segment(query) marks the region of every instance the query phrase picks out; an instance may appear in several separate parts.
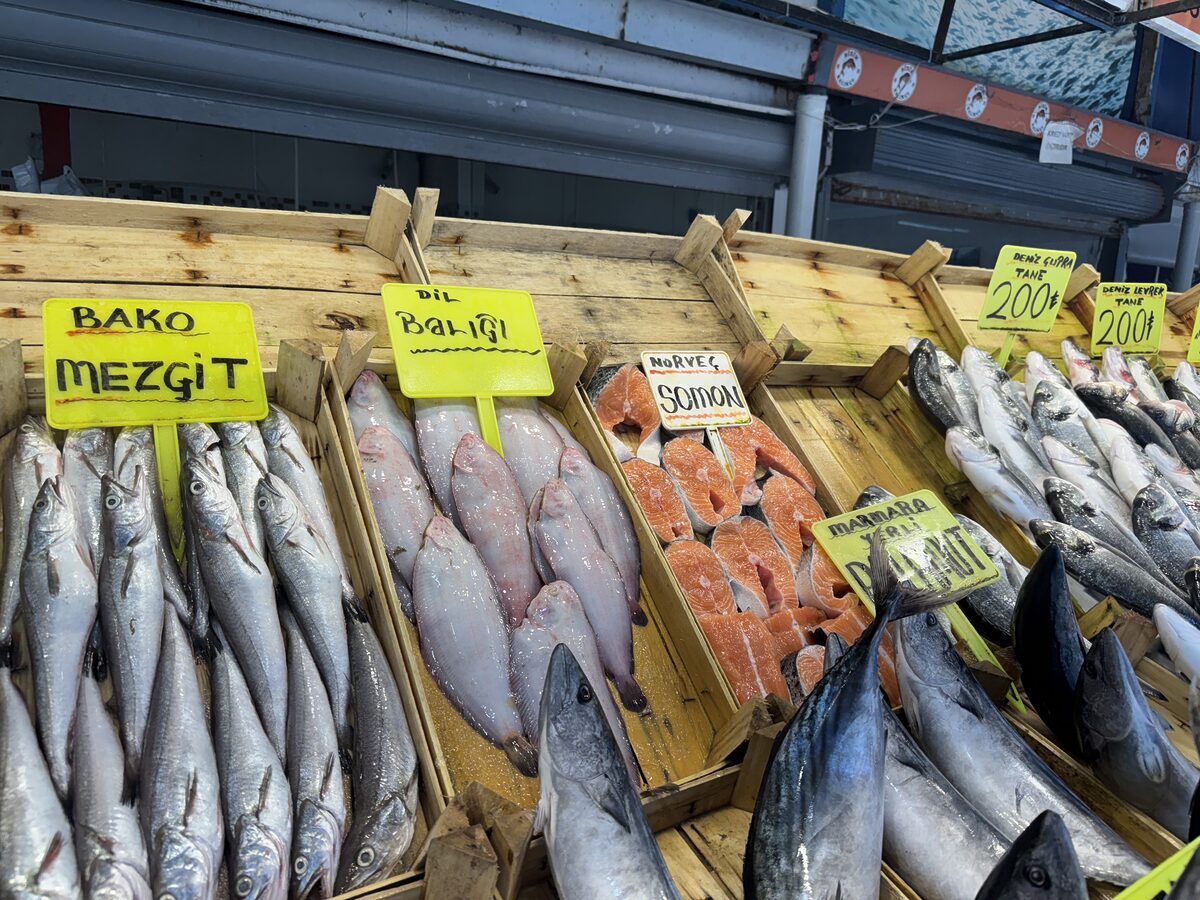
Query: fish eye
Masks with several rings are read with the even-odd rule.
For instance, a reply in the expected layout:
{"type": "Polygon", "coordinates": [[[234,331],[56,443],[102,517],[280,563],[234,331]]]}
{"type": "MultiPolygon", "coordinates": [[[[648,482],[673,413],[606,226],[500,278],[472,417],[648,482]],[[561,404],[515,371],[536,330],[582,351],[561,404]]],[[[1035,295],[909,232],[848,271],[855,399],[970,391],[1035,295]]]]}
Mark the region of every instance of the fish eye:
{"type": "Polygon", "coordinates": [[[265,497],[259,497],[256,502],[257,508],[261,511],[265,511],[268,507],[268,503],[265,497]]]}
{"type": "Polygon", "coordinates": [[[925,619],[927,624],[932,626],[938,624],[938,620],[936,615],[932,612],[928,612],[930,613],[926,613],[925,619]]]}
{"type": "Polygon", "coordinates": [[[189,488],[192,495],[197,496],[204,492],[205,488],[203,482],[198,479],[191,481],[189,488]]]}
{"type": "Polygon", "coordinates": [[[43,511],[47,509],[49,504],[45,498],[42,498],[35,501],[33,508],[39,511],[43,511]]]}
{"type": "Polygon", "coordinates": [[[304,856],[298,856],[293,863],[293,870],[296,875],[303,875],[306,871],[308,867],[308,859],[304,856]]]}
{"type": "Polygon", "coordinates": [[[361,867],[365,867],[371,865],[375,858],[375,852],[373,848],[369,847],[364,847],[359,852],[356,858],[356,863],[361,867]]]}
{"type": "Polygon", "coordinates": [[[167,892],[159,895],[158,900],[176,900],[176,896],[171,893],[167,892]]]}
{"type": "Polygon", "coordinates": [[[1098,668],[1094,660],[1090,659],[1087,659],[1084,666],[1086,673],[1089,677],[1096,677],[1098,673],[1098,668]]]}
{"type": "Polygon", "coordinates": [[[110,510],[114,510],[121,506],[121,499],[116,494],[109,494],[105,499],[105,507],[110,510]]]}
{"type": "Polygon", "coordinates": [[[242,875],[237,880],[235,888],[236,895],[240,897],[245,897],[249,895],[253,887],[253,881],[249,875],[242,875]]]}
{"type": "Polygon", "coordinates": [[[591,689],[588,684],[580,684],[577,694],[577,699],[579,703],[587,703],[591,701],[593,694],[591,689]]]}
{"type": "Polygon", "coordinates": [[[1032,863],[1026,866],[1025,875],[1030,884],[1036,887],[1044,887],[1049,885],[1050,880],[1047,872],[1040,864],[1032,863]]]}

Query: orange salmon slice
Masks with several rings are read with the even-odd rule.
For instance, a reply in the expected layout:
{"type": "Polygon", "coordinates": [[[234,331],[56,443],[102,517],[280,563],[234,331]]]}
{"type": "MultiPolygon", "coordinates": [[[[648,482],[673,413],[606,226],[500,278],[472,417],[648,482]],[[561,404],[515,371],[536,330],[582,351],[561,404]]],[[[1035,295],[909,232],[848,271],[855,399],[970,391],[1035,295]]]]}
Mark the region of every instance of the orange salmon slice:
{"type": "Polygon", "coordinates": [[[859,604],[859,599],[836,566],[820,546],[815,542],[803,552],[796,574],[795,589],[800,605],[817,608],[830,617],[836,617],[845,611],[859,604]]]}
{"type": "Polygon", "coordinates": [[[632,490],[655,533],[663,543],[669,544],[678,540],[693,540],[694,532],[681,497],[670,477],[661,468],[639,459],[633,459],[621,464],[632,490]]]}
{"type": "Polygon", "coordinates": [[[797,676],[803,696],[807,697],[824,675],[825,665],[825,647],[818,645],[810,645],[800,649],[796,656],[795,663],[797,676]]]}
{"type": "Polygon", "coordinates": [[[667,561],[680,584],[689,605],[695,615],[710,615],[731,614],[737,611],[733,593],[720,562],[715,553],[706,545],[693,540],[681,540],[669,544],[666,551],[667,561]]]}
{"type": "Polygon", "coordinates": [[[666,444],[662,454],[662,464],[683,497],[686,511],[694,529],[701,533],[707,533],[724,521],[741,513],[741,507],[729,476],[710,451],[700,443],[684,438],[676,438],[666,444]]]}
{"type": "Polygon", "coordinates": [[[788,608],[769,616],[765,621],[768,630],[772,632],[775,639],[780,661],[789,654],[811,645],[818,643],[815,632],[825,622],[825,618],[821,612],[812,608],[788,608]]]}
{"type": "Polygon", "coordinates": [[[787,554],[793,568],[798,567],[806,547],[811,546],[814,540],[812,524],[826,516],[814,496],[798,482],[791,478],[781,475],[773,475],[764,484],[759,508],[771,531],[787,554]]]}
{"type": "Polygon", "coordinates": [[[740,609],[754,611],[764,618],[771,613],[798,605],[792,567],[766,525],[756,519],[740,516],[719,525],[713,533],[711,543],[714,551],[729,575],[735,599],[740,609]]]}
{"type": "Polygon", "coordinates": [[[787,476],[801,484],[810,494],[815,492],[815,482],[807,469],[766,424],[756,417],[752,417],[752,422],[748,425],[720,429],[720,437],[734,465],[735,471],[734,486],[742,505],[753,505],[758,503],[762,495],[755,479],[755,473],[760,466],[773,472],[787,476]]]}
{"type": "Polygon", "coordinates": [[[635,456],[657,465],[661,448],[660,427],[661,419],[648,379],[634,363],[599,371],[588,392],[599,421],[619,459],[623,461],[635,456]]]}
{"type": "Polygon", "coordinates": [[[728,615],[706,615],[699,617],[700,626],[739,703],[743,703],[754,697],[774,694],[782,699],[788,699],[789,693],[779,667],[774,639],[761,619],[751,613],[735,613],[728,615]]]}

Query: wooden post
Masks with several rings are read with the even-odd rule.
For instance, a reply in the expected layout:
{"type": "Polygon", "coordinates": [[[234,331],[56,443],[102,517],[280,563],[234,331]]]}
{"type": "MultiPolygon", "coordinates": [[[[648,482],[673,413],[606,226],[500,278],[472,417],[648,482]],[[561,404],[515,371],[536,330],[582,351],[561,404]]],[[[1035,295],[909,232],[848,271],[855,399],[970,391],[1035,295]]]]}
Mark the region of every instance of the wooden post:
{"type": "Polygon", "coordinates": [[[420,187],[415,190],[412,213],[412,220],[413,236],[418,248],[423,249],[429,244],[433,230],[440,193],[440,189],[420,187]]]}
{"type": "Polygon", "coordinates": [[[775,336],[770,342],[782,361],[801,361],[808,357],[812,351],[811,347],[793,336],[785,323],[779,327],[775,336]]]}
{"type": "Polygon", "coordinates": [[[935,275],[949,260],[951,251],[937,242],[927,240],[903,262],[898,265],[894,272],[897,278],[911,286],[924,277],[935,275]]]}
{"type": "Polygon", "coordinates": [[[558,410],[562,410],[579,382],[580,378],[587,366],[588,359],[579,344],[571,345],[555,343],[550,348],[548,354],[548,363],[553,378],[554,392],[548,400],[550,406],[558,410]]]}
{"type": "Polygon", "coordinates": [[[859,389],[878,400],[882,399],[905,372],[907,372],[909,355],[903,347],[893,345],[888,347],[862,378],[858,385],[859,389]]]}
{"type": "Polygon", "coordinates": [[[391,261],[396,258],[412,208],[408,198],[403,190],[379,186],[377,188],[365,234],[365,244],[391,261]]]}
{"type": "Polygon", "coordinates": [[[759,789],[767,768],[772,748],[779,733],[783,731],[787,723],[780,722],[760,730],[751,735],[731,800],[731,805],[746,811],[753,811],[759,789]]]}
{"type": "Polygon", "coordinates": [[[756,341],[742,347],[732,361],[733,368],[744,393],[749,394],[775,367],[779,361],[777,354],[771,345],[765,341],[756,341]]]}
{"type": "Polygon", "coordinates": [[[313,422],[317,419],[321,400],[325,361],[321,345],[310,339],[284,339],[280,344],[276,374],[276,403],[313,422]]]}
{"type": "Polygon", "coordinates": [[[587,342],[584,347],[584,351],[587,358],[587,363],[579,378],[580,384],[586,388],[591,381],[599,367],[603,364],[608,355],[610,347],[610,342],[602,340],[587,342]]]}
{"type": "Polygon", "coordinates": [[[1090,263],[1081,263],[1073,272],[1064,291],[1064,302],[1084,327],[1090,333],[1092,328],[1095,311],[1095,303],[1088,291],[1100,282],[1100,274],[1090,263]]]}
{"type": "Polygon", "coordinates": [[[728,759],[733,753],[749,741],[754,733],[772,724],[775,720],[772,710],[765,698],[755,697],[743,704],[735,715],[730,719],[717,731],[705,762],[706,767],[716,766],[728,759]]]}
{"type": "Polygon", "coordinates": [[[960,359],[963,349],[971,344],[969,337],[944,295],[940,285],[932,275],[927,275],[917,280],[913,287],[927,314],[944,345],[944,349],[955,359],[960,359]]]}
{"type": "Polygon", "coordinates": [[[702,262],[707,258],[723,235],[723,228],[712,215],[700,214],[693,220],[674,257],[675,261],[690,271],[697,272],[702,262]]]}
{"type": "Polygon", "coordinates": [[[1167,300],[1167,308],[1173,313],[1183,319],[1191,321],[1194,317],[1198,301],[1200,301],[1200,283],[1167,300]]]}
{"type": "Polygon", "coordinates": [[[748,210],[738,208],[732,211],[723,224],[722,229],[722,236],[724,241],[728,244],[745,224],[751,216],[753,214],[748,210]]]}
{"type": "Polygon", "coordinates": [[[343,332],[335,355],[333,367],[338,386],[346,392],[350,389],[367,364],[376,336],[375,331],[363,330],[349,330],[343,332]]]}
{"type": "Polygon", "coordinates": [[[0,435],[6,434],[20,425],[27,412],[27,396],[21,345],[20,340],[0,339],[0,435]]]}

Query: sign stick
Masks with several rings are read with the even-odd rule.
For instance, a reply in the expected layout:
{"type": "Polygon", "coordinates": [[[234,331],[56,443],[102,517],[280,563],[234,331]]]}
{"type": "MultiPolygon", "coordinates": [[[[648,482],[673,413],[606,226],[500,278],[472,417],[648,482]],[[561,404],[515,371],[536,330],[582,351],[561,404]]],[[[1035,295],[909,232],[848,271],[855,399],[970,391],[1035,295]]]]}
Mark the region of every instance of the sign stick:
{"type": "Polygon", "coordinates": [[[182,498],[180,481],[181,477],[180,452],[177,426],[173,423],[158,423],[153,426],[157,470],[165,517],[168,524],[169,536],[172,548],[177,558],[182,559],[184,547],[182,498]]]}
{"type": "Polygon", "coordinates": [[[710,445],[717,460],[725,469],[731,480],[735,477],[736,472],[732,461],[721,439],[719,427],[711,427],[704,428],[710,445]]]}
{"type": "Polygon", "coordinates": [[[997,356],[997,364],[1002,369],[1006,368],[1008,362],[1014,345],[1016,336],[1014,332],[1008,332],[1006,336],[997,356]]]}
{"type": "Polygon", "coordinates": [[[504,453],[499,433],[494,398],[490,396],[476,396],[475,399],[482,437],[493,449],[503,457],[504,453]]]}

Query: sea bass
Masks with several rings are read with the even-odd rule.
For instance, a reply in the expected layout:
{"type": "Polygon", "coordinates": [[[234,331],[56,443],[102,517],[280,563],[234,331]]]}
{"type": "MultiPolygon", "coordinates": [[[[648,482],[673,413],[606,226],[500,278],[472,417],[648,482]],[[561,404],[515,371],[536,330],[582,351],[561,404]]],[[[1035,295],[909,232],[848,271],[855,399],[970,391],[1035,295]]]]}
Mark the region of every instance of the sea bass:
{"type": "Polygon", "coordinates": [[[1118,551],[1158,579],[1167,582],[1166,576],[1160,573],[1149,554],[1127,525],[1097,507],[1079,487],[1065,480],[1056,478],[1046,480],[1046,498],[1057,520],[1084,532],[1100,543],[1118,551]]]}
{"type": "Polygon", "coordinates": [[[961,515],[954,515],[958,521],[994,563],[1001,574],[1000,580],[991,585],[975,590],[962,600],[973,619],[1002,644],[1011,644],[1013,615],[1017,600],[1017,594],[1028,572],[989,532],[973,520],[961,515]]]}
{"type": "Polygon", "coordinates": [[[1129,520],[1129,503],[1103,469],[1093,460],[1079,453],[1075,449],[1053,437],[1047,436],[1043,442],[1056,474],[1077,487],[1100,509],[1117,521],[1124,522],[1129,520]]]}
{"type": "Polygon", "coordinates": [[[505,455],[504,459],[520,487],[522,495],[527,505],[548,480],[558,476],[559,461],[564,447],[562,439],[541,413],[536,399],[511,397],[496,402],[498,428],[505,455]]]}
{"type": "Polygon", "coordinates": [[[1189,590],[1183,575],[1191,560],[1200,555],[1200,535],[1174,498],[1162,487],[1153,483],[1145,486],[1134,498],[1132,523],[1135,536],[1146,548],[1161,572],[1165,573],[1181,592],[1189,590]]]}
{"type": "Polygon", "coordinates": [[[1122,426],[1141,447],[1154,442],[1170,455],[1177,456],[1178,452],[1169,438],[1150,417],[1135,404],[1126,402],[1129,395],[1128,388],[1108,382],[1097,382],[1076,386],[1076,393],[1096,418],[1111,420],[1122,426]]]}
{"type": "Polygon", "coordinates": [[[1037,390],[1042,382],[1050,382],[1070,391],[1071,383],[1058,368],[1042,354],[1036,350],[1032,350],[1026,355],[1025,364],[1024,383],[1027,402],[1032,406],[1034,402],[1037,390]]]}
{"type": "Polygon", "coordinates": [[[649,900],[680,900],[642,807],[638,792],[628,775],[615,738],[596,697],[603,686],[592,686],[565,643],[553,650],[542,696],[540,716],[539,763],[541,792],[535,826],[543,830],[555,887],[562,900],[598,900],[633,897],[649,900]]]}
{"type": "Polygon", "coordinates": [[[1039,900],[1051,896],[1058,900],[1086,900],[1088,893],[1087,885],[1067,827],[1061,816],[1050,810],[1045,810],[1019,835],[982,887],[976,900],[1039,900]]]}
{"type": "Polygon", "coordinates": [[[1164,402],[1169,398],[1160,381],[1147,359],[1142,356],[1127,356],[1126,358],[1132,378],[1140,395],[1144,400],[1164,402]]]}
{"type": "Polygon", "coordinates": [[[26,555],[21,572],[22,611],[29,650],[39,738],[59,797],[66,798],[69,790],[71,737],[85,650],[97,617],[97,582],[88,551],[79,532],[74,496],[60,474],[44,482],[32,506],[26,555]]]}
{"type": "Polygon", "coordinates": [[[380,425],[393,434],[404,446],[412,460],[419,459],[419,453],[416,432],[411,420],[402,412],[378,375],[370,369],[364,369],[355,382],[346,401],[355,438],[359,440],[366,429],[373,425],[380,425]]]}
{"type": "Polygon", "coordinates": [[[482,437],[475,405],[468,400],[414,400],[415,429],[421,464],[430,487],[443,514],[449,517],[456,526],[460,525],[452,495],[451,480],[453,468],[453,456],[463,435],[469,433],[482,437]]]}
{"type": "Polygon", "coordinates": [[[94,569],[99,572],[104,546],[102,523],[102,478],[113,471],[113,435],[107,428],[90,428],[68,431],[62,450],[63,474],[75,495],[80,528],[86,539],[94,569]]]}
{"type": "Polygon", "coordinates": [[[943,383],[936,348],[929,339],[922,339],[910,349],[908,368],[908,384],[909,392],[917,406],[938,431],[944,435],[952,427],[975,428],[967,422],[955,403],[948,389],[943,383]]]}
{"type": "Polygon", "coordinates": [[[509,686],[509,638],[501,605],[484,564],[475,548],[458,532],[448,518],[436,515],[429,525],[414,568],[413,601],[421,651],[428,670],[452,704],[476,731],[500,748],[519,771],[532,777],[536,771],[536,755],[524,736],[515,701],[509,686]]]}
{"type": "Polygon", "coordinates": [[[1085,351],[1071,338],[1063,339],[1061,346],[1063,359],[1069,379],[1073,387],[1096,382],[1100,380],[1100,374],[1099,370],[1092,361],[1090,355],[1085,351]]]}
{"type": "Polygon", "coordinates": [[[1187,839],[1190,801],[1200,779],[1200,772],[1174,747],[1143,696],[1137,677],[1115,633],[1107,628],[1096,636],[1085,659],[1076,693],[1076,719],[1083,757],[1106,785],[1127,802],[1151,816],[1180,839],[1187,839]]]}
{"type": "Polygon", "coordinates": [[[1039,436],[1037,432],[1029,428],[1024,417],[1012,412],[1013,402],[1001,384],[985,383],[979,395],[979,408],[984,437],[998,450],[1010,471],[1023,474],[1039,491],[1044,479],[1052,474],[1047,456],[1039,442],[1039,436]]]}
{"type": "Polygon", "coordinates": [[[1105,380],[1122,386],[1128,389],[1131,402],[1136,403],[1143,399],[1137,390],[1137,386],[1123,351],[1118,346],[1108,346],[1103,352],[1101,358],[1101,372],[1105,380]]]}
{"type": "Polygon", "coordinates": [[[220,453],[224,464],[225,480],[234,498],[255,551],[264,555],[266,546],[263,532],[263,525],[257,513],[255,491],[259,482],[268,473],[268,464],[266,447],[259,428],[252,422],[227,422],[216,425],[220,438],[220,453]]]}
{"type": "Polygon", "coordinates": [[[1054,437],[1073,448],[1079,453],[1100,465],[1105,464],[1105,457],[1089,433],[1088,422],[1094,418],[1091,413],[1070,388],[1047,380],[1037,388],[1032,403],[1032,415],[1035,422],[1044,435],[1054,437]]]}
{"type": "Polygon", "coordinates": [[[368,621],[351,615],[348,621],[356,724],[355,733],[353,779],[354,816],[352,828],[344,844],[336,891],[341,894],[389,876],[408,851],[415,831],[418,784],[416,752],[398,688],[380,644],[368,621]]]}
{"type": "Polygon", "coordinates": [[[1043,498],[1024,477],[1008,470],[997,451],[979,434],[964,428],[953,428],[946,434],[946,448],[948,457],[982,495],[992,508],[1006,515],[1019,525],[1024,527],[1031,519],[1049,517],[1050,511],[1043,498]]]}

